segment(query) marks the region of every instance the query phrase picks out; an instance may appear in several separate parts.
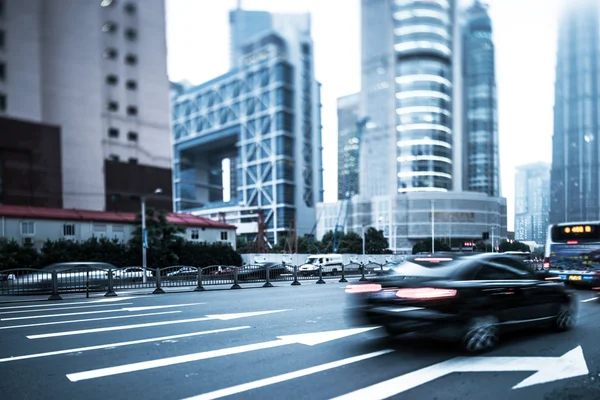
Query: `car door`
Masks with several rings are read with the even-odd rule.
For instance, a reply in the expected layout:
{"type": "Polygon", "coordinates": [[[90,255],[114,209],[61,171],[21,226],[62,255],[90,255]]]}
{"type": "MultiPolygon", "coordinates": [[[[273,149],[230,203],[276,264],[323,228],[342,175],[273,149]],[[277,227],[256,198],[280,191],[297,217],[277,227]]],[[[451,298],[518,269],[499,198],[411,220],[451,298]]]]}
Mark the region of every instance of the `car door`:
{"type": "Polygon", "coordinates": [[[560,301],[560,292],[556,289],[557,283],[538,279],[532,271],[526,265],[516,258],[508,257],[504,257],[497,260],[498,263],[520,275],[520,286],[523,296],[523,300],[530,307],[532,315],[532,319],[549,317],[556,314],[555,304],[560,301]]]}
{"type": "Polygon", "coordinates": [[[479,294],[476,298],[481,305],[482,311],[494,313],[502,324],[510,324],[519,323],[527,313],[521,297],[522,293],[518,287],[519,285],[518,276],[503,268],[492,260],[486,260],[481,262],[479,269],[472,278],[477,281],[478,285],[479,294]]]}

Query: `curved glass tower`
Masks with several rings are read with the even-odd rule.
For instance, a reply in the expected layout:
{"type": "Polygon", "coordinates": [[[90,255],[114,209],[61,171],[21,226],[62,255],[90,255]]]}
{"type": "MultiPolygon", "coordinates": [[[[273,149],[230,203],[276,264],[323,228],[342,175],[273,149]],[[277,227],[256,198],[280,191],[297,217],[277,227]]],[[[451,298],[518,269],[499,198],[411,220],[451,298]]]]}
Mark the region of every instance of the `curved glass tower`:
{"type": "Polygon", "coordinates": [[[452,75],[452,56],[454,21],[454,0],[395,0],[393,11],[396,67],[395,74],[395,90],[398,193],[418,191],[447,191],[452,189],[452,75]]]}

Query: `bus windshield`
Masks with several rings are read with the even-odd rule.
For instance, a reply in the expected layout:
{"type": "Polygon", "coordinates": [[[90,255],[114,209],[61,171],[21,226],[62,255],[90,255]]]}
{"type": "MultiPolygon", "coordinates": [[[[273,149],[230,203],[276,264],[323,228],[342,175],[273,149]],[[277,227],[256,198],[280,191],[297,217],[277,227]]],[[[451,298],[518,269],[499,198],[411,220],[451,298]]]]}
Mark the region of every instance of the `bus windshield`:
{"type": "Polygon", "coordinates": [[[591,271],[600,269],[600,223],[596,222],[582,222],[584,223],[560,224],[552,225],[549,229],[545,260],[545,268],[562,271],[591,271]]]}

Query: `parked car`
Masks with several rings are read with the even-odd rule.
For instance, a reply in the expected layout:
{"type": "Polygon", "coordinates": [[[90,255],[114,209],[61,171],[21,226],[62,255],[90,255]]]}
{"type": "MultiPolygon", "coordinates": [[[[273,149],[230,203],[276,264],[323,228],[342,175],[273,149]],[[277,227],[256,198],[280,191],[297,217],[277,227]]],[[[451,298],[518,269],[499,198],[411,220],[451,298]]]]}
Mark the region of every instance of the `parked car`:
{"type": "Polygon", "coordinates": [[[578,309],[576,295],[566,289],[562,283],[537,279],[531,270],[518,258],[496,253],[487,253],[466,257],[460,257],[446,263],[421,262],[414,256],[398,266],[388,275],[375,277],[363,284],[348,285],[346,289],[349,303],[348,312],[351,325],[375,324],[383,326],[391,336],[407,333],[420,333],[436,337],[450,338],[460,341],[464,349],[470,352],[486,351],[496,346],[503,333],[535,325],[547,326],[559,331],[569,330],[575,326],[578,309]]]}

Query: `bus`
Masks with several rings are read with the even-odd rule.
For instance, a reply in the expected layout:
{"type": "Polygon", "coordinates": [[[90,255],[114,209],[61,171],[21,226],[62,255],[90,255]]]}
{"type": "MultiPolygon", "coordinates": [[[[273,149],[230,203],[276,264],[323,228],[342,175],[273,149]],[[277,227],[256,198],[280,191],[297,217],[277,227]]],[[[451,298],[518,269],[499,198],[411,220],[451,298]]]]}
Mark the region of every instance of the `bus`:
{"type": "Polygon", "coordinates": [[[547,274],[547,278],[566,282],[596,286],[600,286],[600,221],[589,222],[565,223],[554,224],[549,226],[543,267],[547,274]]]}

